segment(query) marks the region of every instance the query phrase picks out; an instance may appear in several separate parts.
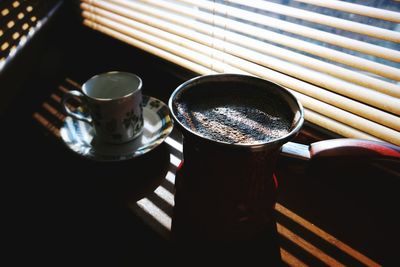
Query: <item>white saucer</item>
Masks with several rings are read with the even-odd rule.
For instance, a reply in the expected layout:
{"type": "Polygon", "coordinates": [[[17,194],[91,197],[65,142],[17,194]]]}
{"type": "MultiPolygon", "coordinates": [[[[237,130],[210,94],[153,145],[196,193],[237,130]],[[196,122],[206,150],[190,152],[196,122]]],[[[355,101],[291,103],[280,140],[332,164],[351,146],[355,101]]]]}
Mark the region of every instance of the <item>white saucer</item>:
{"type": "Polygon", "coordinates": [[[82,156],[97,161],[116,161],[127,160],[144,154],[150,151],[162,143],[171,132],[173,127],[173,123],[170,116],[168,107],[161,101],[152,97],[143,95],[143,112],[144,124],[142,134],[135,139],[127,143],[117,145],[101,142],[93,137],[94,130],[90,124],[67,116],[64,123],[60,130],[60,135],[68,148],[82,156]]]}

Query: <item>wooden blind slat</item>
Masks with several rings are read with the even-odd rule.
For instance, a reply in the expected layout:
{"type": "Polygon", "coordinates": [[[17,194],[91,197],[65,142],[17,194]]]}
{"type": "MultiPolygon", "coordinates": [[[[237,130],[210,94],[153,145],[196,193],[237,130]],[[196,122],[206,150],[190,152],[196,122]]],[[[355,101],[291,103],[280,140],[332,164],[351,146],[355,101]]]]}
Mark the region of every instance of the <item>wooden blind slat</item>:
{"type": "MultiPolygon", "coordinates": [[[[167,20],[173,20],[174,23],[181,24],[186,23],[187,27],[192,28],[215,37],[233,42],[240,42],[240,44],[259,51],[265,53],[288,60],[289,57],[298,64],[301,64],[331,74],[338,77],[385,93],[394,96],[399,96],[400,86],[393,83],[387,82],[354,72],[349,76],[349,71],[332,64],[330,65],[322,61],[287,50],[277,47],[273,47],[265,42],[261,43],[257,40],[251,40],[247,37],[242,35],[251,35],[257,38],[265,36],[268,40],[280,42],[280,43],[321,56],[342,63],[346,63],[352,66],[384,75],[391,78],[400,79],[400,70],[374,62],[333,50],[314,45],[291,37],[287,37],[252,26],[241,23],[236,28],[237,22],[218,17],[213,17],[206,13],[199,11],[170,4],[166,8],[179,14],[183,13],[188,16],[210,23],[218,23],[219,26],[229,25],[232,30],[245,33],[241,35],[214,27],[210,25],[199,24],[198,21],[192,21],[188,24],[187,19],[180,17],[175,17],[171,14],[160,9],[151,9],[151,6],[146,6],[133,2],[125,2],[122,0],[112,0],[111,2],[122,4],[127,7],[167,20]],[[273,37],[278,36],[278,38],[273,37]]],[[[110,3],[103,1],[97,1],[93,4],[97,6],[118,12],[118,6],[110,7],[110,3]]],[[[161,5],[161,1],[149,0],[148,3],[162,7],[165,3],[161,5]]],[[[200,4],[202,0],[197,0],[200,4]]]]}
{"type": "Polygon", "coordinates": [[[118,31],[113,30],[86,19],[83,23],[87,26],[104,33],[109,35],[115,38],[127,43],[144,50],[154,55],[184,67],[194,72],[202,74],[211,74],[215,73],[215,72],[189,60],[182,58],[158,48],[145,43],[134,39],[118,32],[118,31]]]}
{"type": "MultiPolygon", "coordinates": [[[[97,28],[104,27],[108,28],[112,31],[117,31],[134,40],[140,39],[138,40],[150,41],[154,44],[155,43],[164,50],[171,51],[177,56],[190,60],[194,57],[199,55],[185,53],[185,48],[181,46],[181,49],[176,49],[175,45],[164,40],[158,40],[158,42],[154,42],[155,37],[142,32],[137,31],[125,26],[98,16],[96,17],[92,17],[89,19],[96,19],[93,22],[89,20],[85,23],[88,25],[92,22],[92,26],[97,28]]],[[[394,142],[400,144],[400,136],[398,136],[396,131],[391,130],[383,126],[371,122],[346,112],[336,109],[330,106],[327,109],[326,106],[320,105],[320,111],[336,119],[342,120],[346,122],[357,120],[357,124],[354,127],[365,129],[369,132],[373,132],[384,140],[389,139],[394,142]],[[385,131],[381,131],[384,127],[385,131]]],[[[313,102],[306,101],[302,103],[307,107],[313,102]]],[[[210,67],[209,63],[203,62],[203,64],[206,64],[206,68],[210,67]]],[[[310,98],[311,100],[315,102],[314,98],[310,98]]]]}
{"type": "MultiPolygon", "coordinates": [[[[216,25],[224,29],[230,29],[234,31],[242,33],[244,35],[251,35],[257,38],[262,38],[266,40],[302,51],[343,64],[379,75],[391,79],[400,80],[400,71],[395,68],[369,60],[355,56],[329,48],[291,37],[244,23],[240,22],[217,15],[210,16],[210,14],[188,8],[180,7],[175,5],[174,11],[183,13],[184,12],[190,16],[211,24],[216,25]]],[[[227,7],[221,4],[216,4],[210,5],[209,2],[202,0],[180,0],[189,3],[195,3],[199,6],[212,12],[220,12],[225,11],[227,15],[235,16],[241,19],[247,19],[251,18],[252,22],[262,23],[266,16],[242,10],[237,8],[227,7]]],[[[157,2],[157,6],[164,6],[162,1],[150,0],[146,2],[152,3],[157,2]]],[[[170,4],[168,7],[170,9],[174,6],[170,4]]]]}
{"type": "MultiPolygon", "coordinates": [[[[107,18],[124,24],[136,28],[147,31],[148,33],[160,36],[167,40],[172,40],[179,44],[208,55],[221,61],[226,62],[239,68],[248,63],[240,57],[235,57],[224,52],[224,50],[218,52],[217,47],[224,47],[224,43],[214,46],[213,38],[208,36],[165,21],[150,17],[138,12],[134,13],[130,10],[130,14],[135,16],[135,19],[143,23],[138,25],[138,22],[124,17],[118,16],[104,10],[89,8],[86,4],[82,4],[82,9],[94,11],[96,14],[84,12],[84,16],[92,16],[99,14],[107,18]],[[148,25],[158,28],[162,30],[151,29],[148,25]],[[203,48],[200,44],[206,45],[208,49],[203,48]],[[168,32],[175,34],[176,35],[168,35],[168,32]],[[180,36],[184,36],[190,39],[185,39],[180,36]]],[[[397,116],[393,116],[371,107],[333,93],[328,91],[297,80],[273,71],[269,70],[278,82],[291,88],[298,88],[296,90],[324,101],[341,108],[365,117],[372,120],[383,124],[396,130],[400,130],[400,120],[397,116]]],[[[231,49],[236,50],[236,46],[231,49]]]]}
{"type": "MultiPolygon", "coordinates": [[[[155,0],[137,1],[115,0],[81,0],[85,25],[198,73],[203,74],[228,72],[252,75],[270,80],[288,88],[304,104],[306,120],[346,137],[362,138],[386,141],[400,145],[400,85],[394,81],[400,81],[400,70],[385,64],[350,55],[303,40],[270,31],[253,23],[259,23],[263,17],[270,24],[282,21],[282,29],[289,30],[295,24],[252,12],[248,8],[240,9],[238,5],[253,6],[258,10],[265,10],[266,6],[253,4],[261,2],[273,6],[272,12],[282,14],[294,8],[263,1],[226,0],[230,6],[210,1],[198,0],[177,0],[173,1],[155,0]],[[299,50],[320,57],[316,58],[298,52],[299,50]],[[352,68],[339,66],[333,62],[344,64],[352,68]],[[357,68],[364,72],[350,69],[357,68]]],[[[322,31],[299,25],[291,32],[301,33],[300,35],[322,40],[328,39],[327,43],[336,43],[356,51],[364,51],[400,63],[400,52],[329,33],[318,36],[322,31]],[[356,44],[364,44],[361,49],[351,46],[356,44]]],[[[360,34],[377,33],[379,38],[386,34],[396,39],[396,32],[371,26],[359,28],[357,23],[348,21],[347,26],[361,29],[360,34]]],[[[329,16],[317,17],[316,21],[329,18],[329,23],[336,22],[335,18],[329,16]]],[[[300,10],[301,17],[313,12],[300,10]]],[[[382,40],[388,40],[387,36],[382,40]]]]}
{"type": "MultiPolygon", "coordinates": [[[[212,40],[210,45],[215,48],[222,47],[225,52],[229,51],[231,53],[239,57],[244,58],[280,71],[288,73],[294,76],[334,91],[361,100],[365,103],[384,109],[397,114],[400,114],[400,108],[399,101],[393,98],[362,87],[347,83],[341,80],[319,74],[307,69],[273,58],[269,57],[264,54],[256,53],[252,50],[251,50],[219,40],[212,40]],[[384,102],[380,101],[385,98],[384,102]]],[[[196,30],[201,32],[207,29],[207,25],[199,24],[195,21],[185,21],[181,18],[176,19],[189,27],[195,27],[196,30]]],[[[390,84],[394,86],[397,93],[400,91],[397,85],[390,84]]],[[[103,1],[96,1],[96,6],[100,6],[103,1]]],[[[132,21],[119,17],[128,24],[132,21]]],[[[145,8],[138,11],[143,11],[147,9],[145,8]]],[[[169,13],[168,19],[172,17],[169,13]]],[[[106,4],[101,7],[107,7],[106,4]]],[[[83,6],[83,8],[88,8],[87,6],[83,6]]],[[[112,8],[116,8],[115,6],[111,6],[112,8]]],[[[115,16],[114,19],[119,20],[115,16]]],[[[158,12],[159,15],[162,12],[158,12]]],[[[213,35],[210,32],[209,35],[213,35]]]]}
{"type": "MultiPolygon", "coordinates": [[[[305,26],[270,17],[266,16],[259,16],[255,14],[244,12],[239,18],[244,19],[248,19],[250,17],[256,22],[262,25],[281,30],[301,36],[309,38],[337,46],[382,58],[400,63],[400,51],[395,50],[376,45],[331,33],[305,26]]],[[[117,4],[129,6],[130,3],[128,3],[123,0],[114,0],[113,2],[117,4]]],[[[230,9],[233,7],[224,7],[230,9]]]]}
{"type": "MultiPolygon", "coordinates": [[[[400,32],[393,31],[380,28],[356,22],[346,20],[321,14],[296,8],[273,3],[272,2],[257,0],[248,1],[246,0],[226,0],[227,3],[234,3],[243,5],[248,6],[255,6],[259,9],[279,14],[304,20],[327,26],[344,30],[377,38],[384,40],[395,42],[400,42],[400,32]]],[[[185,2],[187,0],[179,0],[185,2]]]]}
{"type": "Polygon", "coordinates": [[[365,6],[358,4],[350,3],[342,1],[332,0],[327,1],[325,0],[293,0],[296,1],[319,6],[333,9],[350,13],[369,17],[379,19],[395,22],[396,23],[400,23],[400,13],[388,10],[377,8],[365,6]]]}

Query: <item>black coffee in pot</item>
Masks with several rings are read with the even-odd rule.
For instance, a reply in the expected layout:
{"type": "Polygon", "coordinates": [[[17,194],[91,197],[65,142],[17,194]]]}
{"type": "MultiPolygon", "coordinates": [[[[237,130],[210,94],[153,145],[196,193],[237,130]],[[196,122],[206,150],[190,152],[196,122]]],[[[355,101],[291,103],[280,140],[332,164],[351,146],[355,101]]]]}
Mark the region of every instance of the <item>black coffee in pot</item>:
{"type": "Polygon", "coordinates": [[[290,132],[293,116],[287,104],[279,98],[261,88],[246,88],[246,86],[223,82],[223,84],[209,85],[197,85],[196,90],[189,90],[175,99],[174,106],[178,118],[180,122],[193,131],[209,139],[234,144],[255,144],[269,141],[286,135],[290,132]]]}
{"type": "MultiPolygon", "coordinates": [[[[303,110],[294,96],[277,84],[252,76],[232,74],[217,74],[197,77],[185,82],[175,89],[169,100],[169,107],[176,123],[183,135],[183,162],[177,170],[174,196],[175,204],[173,212],[171,228],[171,239],[179,241],[254,241],[266,248],[264,241],[272,239],[275,232],[274,206],[276,202],[277,182],[274,174],[280,147],[295,137],[303,123],[303,110]]],[[[275,253],[279,256],[279,249],[276,245],[275,253]]]]}

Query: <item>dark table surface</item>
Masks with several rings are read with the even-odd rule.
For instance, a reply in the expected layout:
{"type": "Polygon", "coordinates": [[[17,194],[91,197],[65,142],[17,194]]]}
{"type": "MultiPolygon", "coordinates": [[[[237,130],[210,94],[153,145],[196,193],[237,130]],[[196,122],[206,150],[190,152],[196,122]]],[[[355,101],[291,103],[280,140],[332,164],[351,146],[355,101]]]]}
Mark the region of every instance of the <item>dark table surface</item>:
{"type": "MultiPolygon", "coordinates": [[[[20,90],[0,115],[1,123],[1,177],[4,200],[3,216],[10,248],[23,246],[23,251],[35,251],[37,257],[46,258],[50,255],[59,255],[58,260],[78,259],[82,254],[87,260],[101,262],[109,259],[116,265],[135,263],[142,254],[137,251],[138,246],[144,251],[157,255],[171,247],[168,241],[168,230],[173,210],[174,174],[182,156],[181,135],[176,129],[165,144],[137,159],[121,162],[100,163],[85,159],[68,150],[57,134],[63,122],[59,99],[63,95],[60,86],[70,89],[77,88],[71,81],[80,84],[95,74],[113,70],[129,71],[138,74],[144,81],[143,93],[158,98],[166,103],[173,89],[181,83],[194,75],[116,41],[87,30],[65,29],[63,37],[53,38],[40,47],[41,57],[26,61],[16,59],[16,67],[6,75],[12,77],[1,84],[1,88],[14,88],[17,83],[20,90]],[[17,70],[30,71],[22,73],[17,70]]],[[[370,164],[349,162],[343,165],[328,165],[312,170],[306,170],[304,163],[282,158],[278,163],[277,174],[279,183],[278,202],[276,207],[277,237],[284,264],[296,266],[308,265],[313,266],[340,265],[360,266],[389,265],[396,261],[400,222],[396,213],[398,209],[400,181],[398,172],[392,173],[370,164]]],[[[254,248],[254,255],[264,255],[261,248],[254,248]]],[[[228,255],[235,255],[225,243],[221,248],[227,248],[228,255]]],[[[195,254],[204,256],[201,250],[191,250],[195,254]]],[[[180,250],[174,249],[172,253],[177,256],[180,250]]],[[[190,247],[184,247],[184,251],[190,251],[190,247]]],[[[30,51],[32,58],[37,53],[30,51]]]]}
{"type": "MultiPolygon", "coordinates": [[[[2,164],[2,174],[6,199],[6,222],[12,226],[9,233],[15,242],[25,242],[36,248],[52,249],[68,258],[90,250],[94,251],[96,259],[109,258],[116,262],[129,263],[135,260],[134,250],[138,244],[145,248],[150,247],[153,252],[166,250],[169,237],[169,229],[173,212],[174,175],[182,157],[181,134],[175,129],[166,142],[147,154],[132,160],[117,162],[97,162],[83,158],[68,149],[58,135],[58,129],[63,123],[59,100],[63,93],[57,85],[45,98],[40,98],[41,104],[33,105],[32,109],[23,109],[25,99],[14,109],[14,113],[5,113],[2,120],[6,128],[1,132],[3,157],[2,164]]],[[[303,162],[281,158],[277,170],[279,185],[276,213],[276,227],[270,228],[278,233],[271,236],[277,240],[284,264],[321,266],[341,264],[359,266],[391,262],[395,254],[393,245],[398,235],[398,221],[393,214],[397,207],[396,194],[398,182],[395,175],[386,174],[381,170],[365,164],[352,164],[351,169],[347,166],[325,166],[320,170],[306,170],[303,162]]],[[[74,85],[64,79],[58,84],[65,88],[74,89],[74,85]]],[[[251,254],[266,257],[268,249],[260,252],[259,247],[251,254]]],[[[228,252],[230,247],[224,245],[228,252]]]]}

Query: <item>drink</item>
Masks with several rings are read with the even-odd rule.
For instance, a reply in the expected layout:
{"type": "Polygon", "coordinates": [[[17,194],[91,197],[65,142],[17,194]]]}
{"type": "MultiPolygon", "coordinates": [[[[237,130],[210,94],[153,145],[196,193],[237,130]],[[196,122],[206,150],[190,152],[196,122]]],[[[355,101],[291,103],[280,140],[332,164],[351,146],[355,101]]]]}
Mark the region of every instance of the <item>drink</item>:
{"type": "Polygon", "coordinates": [[[288,111],[288,107],[275,98],[273,99],[270,94],[260,92],[255,95],[251,95],[244,90],[239,90],[231,89],[227,95],[218,95],[211,98],[203,97],[200,95],[187,95],[176,100],[174,104],[177,111],[178,118],[182,124],[189,128],[194,132],[206,138],[217,141],[233,144],[252,144],[263,143],[287,135],[290,131],[292,119],[288,111]]]}

